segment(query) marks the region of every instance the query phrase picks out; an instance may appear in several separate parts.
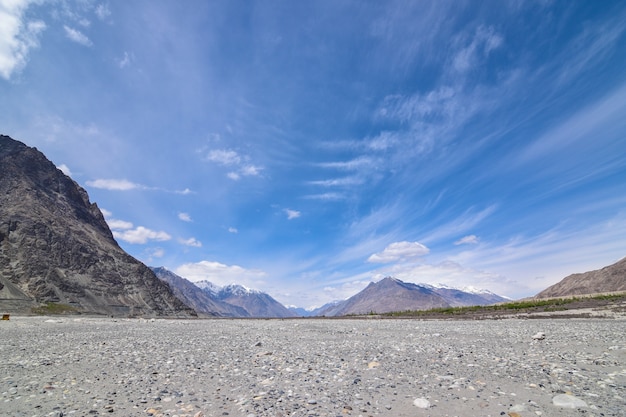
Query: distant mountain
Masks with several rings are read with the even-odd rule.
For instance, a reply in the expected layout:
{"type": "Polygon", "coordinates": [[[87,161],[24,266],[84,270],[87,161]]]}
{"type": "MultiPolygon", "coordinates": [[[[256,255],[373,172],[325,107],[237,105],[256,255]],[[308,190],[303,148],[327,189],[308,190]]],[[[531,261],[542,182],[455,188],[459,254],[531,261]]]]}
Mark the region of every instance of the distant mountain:
{"type": "Polygon", "coordinates": [[[422,285],[433,289],[438,294],[444,298],[452,307],[478,305],[488,305],[508,301],[509,299],[498,295],[492,292],[485,290],[478,290],[471,287],[460,289],[443,285],[430,285],[422,284],[422,285]]]}
{"type": "Polygon", "coordinates": [[[157,278],[151,270],[119,247],[97,205],[90,202],[87,192],[62,172],[39,151],[9,137],[0,135],[0,311],[29,313],[32,308],[44,303],[58,303],[72,306],[77,312],[124,316],[153,315],[164,316],[190,316],[196,314],[175,296],[167,285],[157,278]]]}
{"type": "Polygon", "coordinates": [[[312,316],[312,312],[311,311],[304,308],[293,306],[286,306],[288,310],[298,317],[308,317],[312,316]]]}
{"type": "Polygon", "coordinates": [[[228,317],[262,317],[266,318],[273,317],[294,317],[298,316],[280,303],[264,292],[247,288],[241,285],[233,284],[223,287],[206,280],[195,282],[191,282],[162,267],[152,268],[159,278],[167,282],[172,288],[175,294],[186,303],[194,308],[198,313],[228,317]]]}
{"type": "Polygon", "coordinates": [[[238,306],[232,305],[217,299],[215,294],[209,288],[220,288],[206,281],[202,283],[193,283],[183,278],[163,267],[150,267],[157,277],[168,284],[176,296],[187,305],[194,309],[198,313],[202,315],[228,317],[248,317],[249,315],[246,310],[238,306]]]}
{"type": "Polygon", "coordinates": [[[320,316],[338,316],[354,314],[382,313],[411,310],[424,310],[441,307],[449,307],[492,304],[508,300],[489,291],[471,289],[461,290],[453,287],[407,283],[392,277],[388,277],[378,282],[369,284],[365,289],[354,296],[344,301],[325,306],[316,314],[320,316]]]}
{"type": "Polygon", "coordinates": [[[290,317],[295,317],[296,315],[269,295],[263,292],[246,288],[240,285],[233,284],[222,288],[217,294],[218,299],[227,303],[241,307],[246,310],[251,317],[273,317],[277,318],[290,317]]]}
{"type": "Polygon", "coordinates": [[[616,263],[598,270],[573,274],[568,276],[559,282],[549,287],[535,296],[535,298],[547,298],[610,292],[615,292],[626,291],[626,257],[616,263]]]}

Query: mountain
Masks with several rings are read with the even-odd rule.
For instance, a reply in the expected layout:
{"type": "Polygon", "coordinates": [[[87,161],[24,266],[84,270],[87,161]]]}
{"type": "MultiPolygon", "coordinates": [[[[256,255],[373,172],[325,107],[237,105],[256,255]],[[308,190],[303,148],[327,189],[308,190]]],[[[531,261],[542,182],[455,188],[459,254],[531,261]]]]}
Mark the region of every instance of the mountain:
{"type": "Polygon", "coordinates": [[[202,283],[193,283],[162,267],[150,267],[157,277],[168,284],[174,294],[183,302],[195,310],[198,314],[209,316],[234,317],[249,317],[248,311],[240,307],[226,303],[216,298],[216,294],[209,290],[209,288],[220,288],[206,281],[202,283]]]}
{"type": "Polygon", "coordinates": [[[463,290],[446,286],[436,286],[425,284],[419,284],[407,283],[392,277],[388,277],[376,283],[371,283],[363,290],[354,296],[344,301],[327,305],[319,309],[317,315],[322,316],[338,316],[354,314],[382,313],[411,310],[424,310],[441,307],[450,307],[492,304],[508,300],[489,291],[470,288],[463,290]]]}
{"type": "Polygon", "coordinates": [[[45,303],[58,303],[71,306],[78,312],[123,316],[149,315],[154,316],[191,316],[196,314],[173,295],[168,285],[158,279],[150,269],[119,247],[97,205],[90,202],[87,192],[62,172],[39,151],[7,136],[0,135],[0,309],[7,312],[29,313],[31,309],[45,303]]]}
{"type": "Polygon", "coordinates": [[[486,290],[480,290],[470,287],[460,289],[443,285],[432,285],[422,284],[422,285],[430,288],[446,300],[451,307],[479,305],[488,305],[508,301],[508,299],[486,290]]]}
{"type": "Polygon", "coordinates": [[[297,316],[269,295],[263,292],[246,288],[240,285],[233,284],[222,288],[217,294],[218,299],[232,305],[239,306],[246,310],[251,317],[271,317],[275,318],[292,317],[297,316]]]}
{"type": "Polygon", "coordinates": [[[568,276],[559,282],[549,287],[536,295],[535,298],[543,298],[558,297],[598,293],[626,291],[626,257],[616,263],[598,270],[573,274],[568,276]]]}

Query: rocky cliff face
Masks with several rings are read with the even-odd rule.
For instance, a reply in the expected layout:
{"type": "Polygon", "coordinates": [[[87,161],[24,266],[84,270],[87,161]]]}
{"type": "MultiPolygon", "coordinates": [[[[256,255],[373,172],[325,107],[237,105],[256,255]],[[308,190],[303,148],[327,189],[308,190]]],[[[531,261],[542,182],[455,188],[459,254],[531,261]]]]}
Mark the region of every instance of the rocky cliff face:
{"type": "Polygon", "coordinates": [[[601,293],[626,291],[626,258],[623,259],[614,264],[598,270],[581,273],[573,274],[541,292],[534,297],[539,298],[544,298],[601,293]]]}
{"type": "Polygon", "coordinates": [[[158,279],[151,270],[122,250],[115,240],[97,205],[90,202],[86,191],[59,170],[40,152],[6,136],[0,136],[0,310],[26,312],[32,307],[45,302],[68,304],[82,312],[112,315],[190,315],[194,312],[174,296],[167,285],[158,279]]]}

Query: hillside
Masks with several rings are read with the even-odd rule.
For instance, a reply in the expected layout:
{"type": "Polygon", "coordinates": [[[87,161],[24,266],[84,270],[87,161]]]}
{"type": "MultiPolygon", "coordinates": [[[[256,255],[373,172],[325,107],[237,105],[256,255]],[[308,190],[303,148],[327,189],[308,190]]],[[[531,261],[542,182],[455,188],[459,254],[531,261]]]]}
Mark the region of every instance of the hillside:
{"type": "Polygon", "coordinates": [[[538,293],[535,297],[540,298],[560,297],[578,295],[626,291],[626,257],[613,264],[597,270],[569,275],[559,282],[538,293]]]}

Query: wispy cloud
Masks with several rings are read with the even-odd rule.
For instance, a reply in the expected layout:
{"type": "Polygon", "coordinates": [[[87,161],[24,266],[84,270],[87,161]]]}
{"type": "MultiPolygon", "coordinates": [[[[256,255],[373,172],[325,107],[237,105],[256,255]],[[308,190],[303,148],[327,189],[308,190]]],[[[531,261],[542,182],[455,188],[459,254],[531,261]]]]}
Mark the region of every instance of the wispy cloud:
{"type": "Polygon", "coordinates": [[[102,3],[97,6],[96,5],[95,13],[98,18],[103,21],[105,21],[110,15],[111,17],[111,12],[108,4],[104,3],[102,3]]]}
{"type": "Polygon", "coordinates": [[[213,149],[208,152],[206,156],[206,160],[225,167],[234,168],[234,170],[232,170],[227,173],[227,177],[233,180],[238,180],[242,177],[249,176],[260,176],[263,167],[250,163],[250,157],[241,155],[236,151],[229,149],[213,149]]]}
{"type": "Polygon", "coordinates": [[[128,67],[135,59],[135,57],[133,53],[129,53],[125,51],[124,56],[120,59],[118,61],[118,67],[122,69],[128,67]]]}
{"type": "Polygon", "coordinates": [[[290,209],[285,209],[283,210],[287,216],[287,219],[290,220],[298,218],[301,216],[301,212],[299,211],[294,210],[290,209]]]}
{"type": "Polygon", "coordinates": [[[95,180],[86,182],[87,185],[94,188],[110,190],[119,191],[126,191],[140,189],[147,189],[148,187],[130,181],[125,179],[99,179],[95,180]]]}
{"type": "Polygon", "coordinates": [[[453,243],[456,245],[473,244],[477,244],[479,240],[477,236],[475,235],[467,235],[458,240],[453,243]]]}
{"type": "Polygon", "coordinates": [[[184,245],[192,247],[202,247],[202,243],[195,238],[191,237],[192,238],[184,239],[180,239],[179,242],[184,245]]]}
{"type": "Polygon", "coordinates": [[[64,28],[67,38],[74,42],[87,47],[91,47],[93,45],[92,41],[88,37],[78,30],[77,30],[66,25],[64,25],[64,28]]]}
{"type": "Polygon", "coordinates": [[[236,234],[238,233],[238,229],[233,227],[229,227],[228,230],[229,233],[236,234]]]}
{"type": "Polygon", "coordinates": [[[26,20],[25,13],[30,5],[38,3],[36,0],[16,0],[18,1],[3,2],[0,11],[0,74],[4,79],[9,80],[14,73],[21,70],[26,64],[30,51],[35,48],[39,47],[39,38],[47,26],[42,20],[26,20]]]}
{"type": "Polygon", "coordinates": [[[191,216],[187,213],[183,212],[179,212],[181,213],[178,213],[178,218],[183,221],[186,222],[191,222],[192,220],[191,216]]]}

